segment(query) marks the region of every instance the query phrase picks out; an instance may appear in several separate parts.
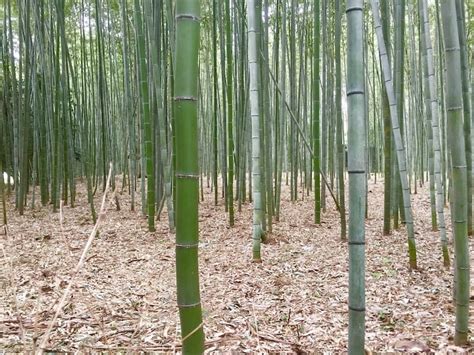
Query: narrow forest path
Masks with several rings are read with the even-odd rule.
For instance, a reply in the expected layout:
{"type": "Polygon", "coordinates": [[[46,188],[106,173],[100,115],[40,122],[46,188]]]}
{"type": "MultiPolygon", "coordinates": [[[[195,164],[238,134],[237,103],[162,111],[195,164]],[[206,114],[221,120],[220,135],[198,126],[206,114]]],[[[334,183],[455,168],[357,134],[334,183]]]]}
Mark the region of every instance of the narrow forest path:
{"type": "MultiPolygon", "coordinates": [[[[205,199],[200,208],[200,272],[207,350],[247,352],[298,351],[345,351],[347,344],[347,258],[347,243],[340,241],[338,215],[328,198],[328,210],[323,214],[321,227],[313,225],[313,198],[291,203],[286,188],[283,193],[280,221],[273,226],[274,232],[262,250],[263,264],[251,263],[251,205],[247,204],[236,215],[235,227],[230,230],[222,205],[214,206],[211,191],[205,188],[205,199]]],[[[166,215],[162,216],[155,233],[147,233],[145,218],[138,212],[129,212],[129,195],[120,195],[122,211],[109,210],[100,234],[91,248],[85,268],[51,336],[51,350],[143,350],[179,351],[180,340],[175,292],[174,259],[174,236],[168,232],[166,215]]],[[[369,215],[367,225],[367,349],[374,351],[400,350],[414,341],[435,351],[453,349],[454,319],[452,297],[452,271],[443,269],[439,236],[431,230],[429,195],[425,186],[412,196],[420,270],[409,271],[405,230],[395,231],[391,236],[382,236],[383,182],[369,181],[369,215]]],[[[82,186],[78,195],[78,207],[64,207],[64,228],[61,233],[58,214],[51,214],[48,208],[27,211],[23,218],[10,211],[9,237],[2,236],[2,245],[13,267],[8,267],[8,261],[2,256],[0,272],[0,347],[11,351],[32,350],[34,341],[42,335],[52,317],[53,306],[61,295],[92,227],[82,186]]],[[[470,247],[472,257],[474,246],[471,238],[470,247]]],[[[450,226],[449,211],[445,219],[450,226]]]]}

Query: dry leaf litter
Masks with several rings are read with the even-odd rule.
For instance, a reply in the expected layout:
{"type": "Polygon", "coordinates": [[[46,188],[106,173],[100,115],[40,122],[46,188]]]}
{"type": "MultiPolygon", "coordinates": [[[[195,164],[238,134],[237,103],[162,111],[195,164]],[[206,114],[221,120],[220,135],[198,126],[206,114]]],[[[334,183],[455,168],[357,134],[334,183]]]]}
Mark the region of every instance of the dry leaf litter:
{"type": "MultiPolygon", "coordinates": [[[[204,186],[204,200],[200,205],[200,279],[207,352],[266,353],[283,352],[298,353],[347,352],[348,307],[348,260],[347,243],[340,240],[339,215],[329,198],[320,226],[313,223],[313,199],[300,190],[300,201],[290,202],[288,187],[283,188],[280,221],[275,223],[268,242],[262,246],[263,264],[251,263],[252,205],[247,203],[236,214],[235,226],[229,229],[222,199],[216,207],[211,189],[204,186]]],[[[172,353],[180,351],[180,334],[176,302],[174,252],[174,234],[170,233],[165,209],[156,225],[156,233],[147,232],[147,222],[138,203],[135,212],[130,211],[130,195],[118,192],[121,211],[112,203],[91,249],[84,267],[50,337],[48,350],[91,352],[155,351],[172,353]]],[[[383,237],[383,181],[371,179],[368,185],[369,210],[366,222],[366,319],[366,352],[469,352],[473,349],[453,346],[454,314],[452,295],[453,272],[443,268],[439,234],[431,230],[428,183],[412,196],[419,270],[409,271],[405,227],[383,237]]],[[[0,274],[0,348],[8,352],[35,351],[52,317],[93,226],[83,184],[78,189],[76,207],[64,206],[62,228],[59,213],[52,213],[52,206],[29,208],[22,217],[14,210],[10,196],[8,234],[1,236],[2,250],[0,274]]],[[[450,232],[450,214],[445,209],[446,221],[450,232]]],[[[451,258],[453,254],[452,237],[449,231],[451,258]]],[[[470,244],[471,257],[474,246],[471,237],[470,244]]],[[[102,196],[96,195],[96,207],[102,196]]],[[[473,313],[470,329],[474,326],[473,313]]]]}

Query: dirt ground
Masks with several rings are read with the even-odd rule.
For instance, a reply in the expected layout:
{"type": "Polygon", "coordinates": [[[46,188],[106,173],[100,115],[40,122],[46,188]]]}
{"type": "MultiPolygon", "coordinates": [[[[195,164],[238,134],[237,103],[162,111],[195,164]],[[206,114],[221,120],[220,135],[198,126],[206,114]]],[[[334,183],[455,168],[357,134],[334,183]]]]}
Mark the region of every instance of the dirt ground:
{"type": "MultiPolygon", "coordinates": [[[[222,201],[214,207],[212,190],[204,187],[205,199],[200,206],[200,279],[207,352],[225,353],[284,352],[343,352],[347,350],[348,305],[348,246],[340,238],[339,216],[330,200],[319,227],[313,223],[313,197],[290,203],[287,187],[283,192],[280,221],[274,224],[269,243],[262,246],[263,264],[251,263],[251,205],[246,203],[236,215],[235,227],[229,228],[222,201]]],[[[180,334],[175,290],[174,235],[169,232],[165,212],[157,223],[157,232],[149,233],[140,205],[131,213],[129,194],[118,192],[121,210],[117,211],[113,202],[87,256],[85,265],[73,286],[71,294],[51,333],[48,349],[54,351],[102,352],[154,351],[174,353],[180,351],[180,334]]],[[[452,297],[453,272],[443,268],[439,234],[431,230],[429,194],[427,187],[419,188],[413,200],[419,271],[409,271],[405,228],[382,237],[383,181],[369,183],[369,217],[366,222],[366,287],[366,348],[368,352],[408,351],[469,352],[472,348],[457,348],[453,344],[455,318],[452,297]]],[[[51,206],[31,208],[22,217],[12,210],[10,198],[8,234],[0,236],[2,248],[0,275],[0,352],[31,352],[37,348],[54,314],[54,310],[65,289],[93,227],[83,186],[78,186],[77,207],[65,206],[62,228],[59,213],[52,213],[51,206]]],[[[446,223],[450,226],[449,212],[446,208],[446,223]]],[[[471,238],[470,247],[473,256],[474,243],[471,238]]],[[[96,206],[102,198],[98,192],[96,206]]],[[[471,331],[474,327],[473,313],[471,331]]]]}

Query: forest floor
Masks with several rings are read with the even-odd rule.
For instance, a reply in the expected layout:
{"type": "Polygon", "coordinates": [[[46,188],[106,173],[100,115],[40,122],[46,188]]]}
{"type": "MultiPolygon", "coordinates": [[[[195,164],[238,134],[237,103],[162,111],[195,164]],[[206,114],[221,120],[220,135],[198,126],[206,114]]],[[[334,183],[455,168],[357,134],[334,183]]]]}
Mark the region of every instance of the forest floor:
{"type": "MultiPolygon", "coordinates": [[[[268,243],[262,246],[262,263],[251,263],[251,205],[246,203],[236,215],[235,226],[229,229],[223,205],[214,206],[212,190],[205,188],[205,199],[200,206],[200,259],[201,291],[207,352],[318,352],[343,352],[347,350],[348,246],[340,238],[339,216],[329,198],[327,211],[322,215],[322,225],[313,223],[313,197],[290,203],[288,188],[283,191],[280,221],[274,224],[268,243]]],[[[130,195],[118,193],[122,210],[116,211],[114,203],[108,210],[98,236],[90,249],[84,266],[51,333],[48,349],[55,351],[105,352],[148,351],[179,352],[180,336],[175,290],[174,235],[169,232],[166,215],[162,215],[155,233],[149,233],[139,205],[136,212],[130,212],[130,195]]],[[[454,312],[452,297],[453,272],[443,267],[438,233],[431,231],[429,194],[426,185],[413,198],[419,270],[408,270],[406,233],[404,227],[389,236],[382,236],[383,181],[369,181],[369,217],[366,223],[367,256],[366,291],[366,348],[368,352],[409,351],[468,352],[473,349],[453,346],[454,312]]],[[[24,217],[9,209],[8,235],[1,235],[0,278],[0,352],[30,352],[37,348],[54,314],[54,308],[63,294],[92,228],[84,187],[78,188],[77,207],[64,206],[62,228],[59,213],[52,213],[51,206],[26,210],[24,217]]],[[[449,212],[446,208],[446,222],[450,226],[449,212]]],[[[471,237],[470,250],[473,256],[474,243],[471,237]]],[[[102,197],[98,192],[96,207],[102,197]]],[[[470,330],[474,329],[473,313],[470,330]]]]}

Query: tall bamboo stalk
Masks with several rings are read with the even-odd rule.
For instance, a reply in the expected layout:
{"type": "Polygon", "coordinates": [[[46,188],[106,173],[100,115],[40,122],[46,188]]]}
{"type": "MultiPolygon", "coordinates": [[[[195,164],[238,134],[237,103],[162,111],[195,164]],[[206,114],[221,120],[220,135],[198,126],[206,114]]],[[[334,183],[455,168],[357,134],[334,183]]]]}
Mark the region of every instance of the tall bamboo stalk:
{"type": "Polygon", "coordinates": [[[447,241],[444,214],[444,201],[441,171],[441,157],[438,101],[436,97],[437,93],[436,84],[436,79],[434,71],[434,66],[433,51],[430,30],[427,2],[426,0],[421,0],[421,14],[424,31],[424,42],[426,77],[427,84],[425,88],[427,98],[426,102],[430,127],[432,131],[434,158],[434,176],[436,191],[436,208],[443,258],[444,265],[448,267],[450,263],[447,241]]]}
{"type": "Polygon", "coordinates": [[[252,127],[252,182],[253,212],[253,260],[257,262],[261,261],[260,246],[263,232],[262,225],[262,208],[261,193],[260,154],[260,127],[259,94],[259,82],[258,78],[259,74],[258,47],[258,43],[259,34],[256,30],[257,26],[257,21],[256,17],[261,15],[256,12],[256,8],[260,8],[257,3],[262,0],[247,0],[248,54],[249,77],[250,111],[252,127]]]}
{"type": "Polygon", "coordinates": [[[366,190],[365,131],[365,107],[363,45],[363,31],[364,25],[363,0],[348,0],[346,5],[347,23],[347,37],[348,41],[347,54],[347,85],[348,121],[348,163],[349,185],[349,307],[349,342],[348,349],[350,354],[363,354],[365,339],[365,206],[366,190]]]}
{"type": "Polygon", "coordinates": [[[226,34],[226,77],[227,113],[227,164],[228,172],[226,197],[229,214],[229,225],[234,226],[234,195],[233,191],[234,173],[234,149],[233,126],[233,63],[232,42],[233,40],[231,32],[231,18],[230,14],[231,10],[230,4],[230,0],[225,0],[225,20],[226,24],[225,28],[226,34]]]}
{"type": "MultiPolygon", "coordinates": [[[[139,0],[134,0],[135,10],[135,15],[137,42],[137,47],[139,71],[140,92],[141,100],[141,110],[143,126],[143,133],[145,165],[147,183],[146,186],[146,199],[148,219],[148,228],[150,232],[155,230],[154,220],[155,212],[155,190],[154,181],[153,148],[153,143],[152,136],[153,128],[150,112],[150,105],[149,94],[147,60],[145,48],[145,37],[142,22],[142,17],[139,0]]],[[[146,177],[142,175],[142,181],[146,177]]]]}
{"type": "Polygon", "coordinates": [[[345,163],[344,165],[345,157],[343,138],[342,100],[341,97],[341,42],[341,20],[342,12],[340,2],[340,0],[335,0],[335,14],[336,18],[335,25],[335,62],[336,78],[335,83],[336,115],[336,136],[337,156],[338,182],[340,223],[341,223],[340,235],[342,240],[346,240],[346,219],[345,196],[345,187],[344,189],[345,182],[344,177],[345,163]]]}
{"type": "Polygon", "coordinates": [[[313,94],[313,120],[312,125],[313,148],[314,156],[313,161],[314,187],[315,210],[314,215],[315,223],[321,223],[321,192],[320,167],[320,63],[320,17],[320,0],[314,0],[314,28],[313,61],[312,65],[313,69],[312,96],[313,94]]]}
{"type": "Polygon", "coordinates": [[[401,182],[406,222],[408,237],[408,248],[410,269],[417,269],[417,263],[415,237],[411,206],[410,194],[407,175],[405,150],[399,126],[397,108],[390,65],[387,55],[387,51],[385,45],[379,11],[379,0],[371,0],[372,10],[375,23],[375,29],[377,37],[379,53],[386,91],[389,102],[391,123],[392,127],[392,132],[396,149],[400,178],[401,182]]]}
{"type": "MultiPolygon", "coordinates": [[[[382,106],[383,126],[384,140],[383,138],[384,147],[383,151],[384,161],[384,215],[383,234],[388,236],[391,232],[391,193],[392,189],[391,187],[393,183],[391,174],[392,160],[392,139],[389,104],[387,94],[385,87],[385,82],[382,82],[382,106]]],[[[390,19],[389,4],[388,0],[382,0],[381,7],[383,25],[383,36],[387,41],[389,38],[390,19]]],[[[387,55],[390,61],[390,45],[387,49],[387,55]]],[[[375,22],[374,24],[374,33],[375,31],[375,22]]]]}
{"type": "Polygon", "coordinates": [[[212,28],[213,48],[213,83],[214,81],[213,90],[213,139],[212,137],[213,145],[213,179],[214,199],[214,203],[217,207],[218,201],[218,93],[217,54],[217,20],[218,16],[217,9],[217,0],[213,0],[213,24],[212,28]]]}
{"type": "Polygon", "coordinates": [[[129,68],[128,35],[128,29],[126,11],[127,13],[127,5],[125,0],[121,0],[121,21],[123,37],[122,39],[123,61],[124,87],[125,96],[124,99],[124,113],[128,119],[127,130],[128,128],[129,150],[128,158],[129,160],[129,177],[131,201],[131,210],[134,211],[135,207],[135,194],[136,180],[135,178],[136,168],[135,139],[134,120],[131,108],[131,102],[130,98],[131,94],[129,68]]]}
{"type": "Polygon", "coordinates": [[[197,101],[199,72],[198,65],[198,57],[200,42],[200,0],[176,0],[176,41],[174,95],[174,107],[176,138],[176,271],[178,302],[180,316],[183,347],[183,354],[203,353],[204,349],[204,338],[199,283],[198,252],[199,231],[198,224],[199,180],[197,125],[198,121],[197,101]]]}
{"type": "Polygon", "coordinates": [[[468,53],[466,41],[465,7],[464,0],[456,0],[456,8],[458,32],[460,48],[461,69],[462,75],[462,90],[463,104],[464,126],[465,152],[466,156],[467,176],[468,174],[467,185],[467,201],[468,214],[467,221],[468,235],[473,235],[473,222],[472,218],[473,206],[473,193],[472,178],[473,174],[472,165],[472,151],[471,138],[472,134],[471,129],[471,111],[472,109],[469,94],[469,66],[468,53]]]}
{"type": "Polygon", "coordinates": [[[467,172],[463,122],[463,106],[460,44],[456,19],[456,0],[442,0],[441,6],[446,62],[446,79],[447,83],[446,92],[447,128],[449,150],[451,161],[452,191],[452,213],[456,268],[455,273],[456,292],[455,293],[456,307],[455,344],[459,345],[468,344],[469,308],[470,278],[469,252],[467,222],[467,172]]]}

